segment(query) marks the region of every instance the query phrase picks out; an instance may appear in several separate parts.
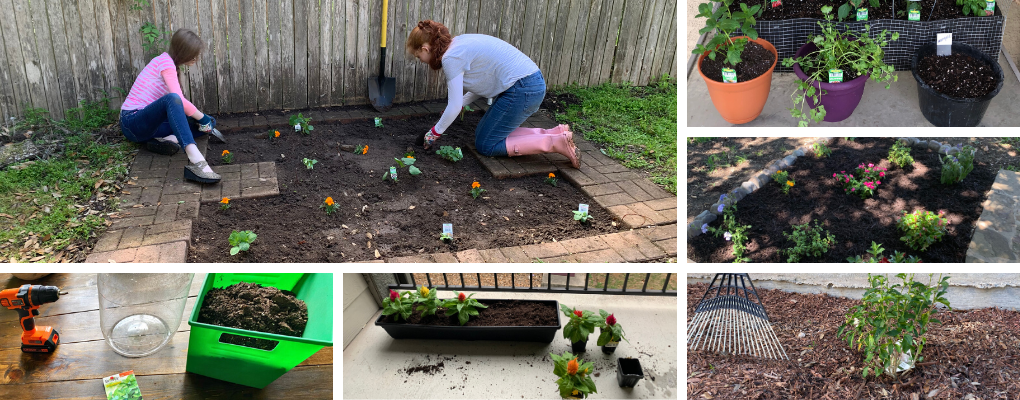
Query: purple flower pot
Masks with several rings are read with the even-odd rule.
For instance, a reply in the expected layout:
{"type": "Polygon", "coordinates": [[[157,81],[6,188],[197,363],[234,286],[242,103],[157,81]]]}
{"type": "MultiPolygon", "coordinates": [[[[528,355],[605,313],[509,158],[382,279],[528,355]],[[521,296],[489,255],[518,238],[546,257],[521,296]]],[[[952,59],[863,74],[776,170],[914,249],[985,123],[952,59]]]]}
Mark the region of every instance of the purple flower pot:
{"type": "MultiPolygon", "coordinates": [[[[838,122],[846,119],[851,115],[861,100],[869,74],[865,74],[847,82],[835,83],[816,82],[812,81],[810,84],[825,91],[820,97],[820,104],[824,106],[826,111],[824,122],[838,122]]],[[[818,49],[814,43],[806,43],[795,53],[795,57],[800,58],[818,49]]],[[[794,64],[793,69],[798,78],[804,81],[808,81],[808,75],[800,68],[799,64],[794,64]]],[[[807,98],[808,106],[813,109],[819,106],[812,99],[807,98]]]]}

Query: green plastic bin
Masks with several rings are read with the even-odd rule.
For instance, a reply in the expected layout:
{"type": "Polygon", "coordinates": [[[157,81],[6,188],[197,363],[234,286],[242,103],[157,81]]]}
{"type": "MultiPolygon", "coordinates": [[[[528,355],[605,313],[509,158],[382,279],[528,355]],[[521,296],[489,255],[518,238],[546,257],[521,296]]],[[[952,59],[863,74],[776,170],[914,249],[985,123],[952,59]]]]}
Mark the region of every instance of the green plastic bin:
{"type": "Polygon", "coordinates": [[[191,328],[186,371],[250,387],[263,388],[326,346],[332,346],[333,318],[333,277],[331,273],[231,274],[219,274],[209,273],[189,320],[191,328]],[[307,305],[309,315],[307,325],[302,338],[237,329],[196,322],[206,294],[211,288],[223,288],[239,282],[249,282],[291,291],[307,305]],[[222,342],[223,334],[229,334],[267,340],[277,343],[271,351],[222,342]]]}

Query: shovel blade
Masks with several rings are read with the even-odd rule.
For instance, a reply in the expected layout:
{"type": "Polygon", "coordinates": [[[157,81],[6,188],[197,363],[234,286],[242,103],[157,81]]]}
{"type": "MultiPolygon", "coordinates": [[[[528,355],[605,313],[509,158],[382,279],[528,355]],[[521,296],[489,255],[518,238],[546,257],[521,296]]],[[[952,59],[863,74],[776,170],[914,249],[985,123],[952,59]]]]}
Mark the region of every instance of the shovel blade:
{"type": "Polygon", "coordinates": [[[389,77],[370,77],[368,80],[369,95],[370,101],[375,109],[380,112],[388,111],[393,105],[393,100],[395,93],[395,78],[389,77]]]}

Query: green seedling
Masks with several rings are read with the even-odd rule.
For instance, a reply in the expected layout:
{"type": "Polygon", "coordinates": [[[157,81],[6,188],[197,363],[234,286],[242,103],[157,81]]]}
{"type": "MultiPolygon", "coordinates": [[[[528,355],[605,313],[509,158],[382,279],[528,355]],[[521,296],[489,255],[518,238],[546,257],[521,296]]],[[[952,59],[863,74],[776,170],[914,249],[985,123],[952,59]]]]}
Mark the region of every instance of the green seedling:
{"type": "Polygon", "coordinates": [[[453,239],[452,235],[445,233],[441,233],[440,238],[440,240],[446,243],[451,243],[453,239]]]}
{"type": "Polygon", "coordinates": [[[460,147],[455,148],[451,146],[440,146],[440,149],[436,153],[443,158],[449,161],[455,162],[460,161],[463,157],[462,151],[460,147]]]}
{"type": "Polygon", "coordinates": [[[578,221],[581,223],[589,223],[592,219],[593,221],[593,217],[591,217],[587,211],[578,211],[574,210],[576,211],[572,211],[574,220],[578,221]]]}
{"type": "Polygon", "coordinates": [[[303,158],[302,162],[306,167],[308,170],[313,169],[315,164],[319,162],[318,161],[314,159],[303,158]]]}
{"type": "Polygon", "coordinates": [[[314,128],[310,123],[310,118],[305,117],[300,113],[297,115],[290,115],[289,120],[290,125],[294,126],[295,130],[302,133],[307,135],[311,133],[314,128]]]}
{"type": "Polygon", "coordinates": [[[248,251],[252,242],[257,238],[257,234],[249,230],[247,231],[233,231],[228,238],[229,243],[232,247],[229,252],[232,256],[237,254],[241,251],[248,251]]]}

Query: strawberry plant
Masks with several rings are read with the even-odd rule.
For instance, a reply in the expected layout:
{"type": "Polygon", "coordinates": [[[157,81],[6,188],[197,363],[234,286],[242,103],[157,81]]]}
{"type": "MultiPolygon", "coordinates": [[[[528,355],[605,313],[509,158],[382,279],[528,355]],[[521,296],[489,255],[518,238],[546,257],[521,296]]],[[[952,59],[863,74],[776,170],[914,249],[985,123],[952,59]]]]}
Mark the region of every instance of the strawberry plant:
{"type": "Polygon", "coordinates": [[[289,120],[290,125],[294,126],[296,132],[300,132],[307,135],[311,133],[314,128],[310,123],[310,118],[305,117],[300,113],[297,115],[290,115],[289,120]]]}

